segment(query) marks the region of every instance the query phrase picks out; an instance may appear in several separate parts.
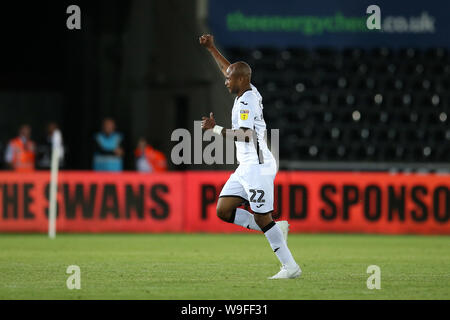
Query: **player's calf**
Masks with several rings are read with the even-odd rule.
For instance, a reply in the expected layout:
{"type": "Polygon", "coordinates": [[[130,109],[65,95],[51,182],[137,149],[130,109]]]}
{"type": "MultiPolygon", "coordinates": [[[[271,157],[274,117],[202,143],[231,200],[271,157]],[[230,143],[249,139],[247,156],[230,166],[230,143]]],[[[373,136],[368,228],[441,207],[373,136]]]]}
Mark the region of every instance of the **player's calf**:
{"type": "Polygon", "coordinates": [[[261,230],[267,226],[273,221],[271,212],[263,214],[257,213],[254,214],[254,219],[256,223],[261,229],[261,230]]]}

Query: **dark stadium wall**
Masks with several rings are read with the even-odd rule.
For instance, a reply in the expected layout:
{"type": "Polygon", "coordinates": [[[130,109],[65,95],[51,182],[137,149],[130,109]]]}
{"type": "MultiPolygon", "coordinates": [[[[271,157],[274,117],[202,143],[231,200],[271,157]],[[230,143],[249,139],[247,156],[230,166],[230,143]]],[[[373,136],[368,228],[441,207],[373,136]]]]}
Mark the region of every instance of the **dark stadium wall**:
{"type": "MultiPolygon", "coordinates": [[[[225,90],[221,76],[213,61],[198,43],[198,35],[207,31],[198,18],[196,1],[157,1],[138,0],[130,2],[129,12],[123,30],[120,51],[121,60],[117,90],[113,88],[114,84],[109,81],[109,88],[103,88],[102,96],[106,101],[103,105],[105,109],[114,106],[111,111],[125,124],[129,142],[135,145],[140,136],[147,137],[150,143],[161,149],[170,160],[171,149],[176,143],[171,141],[171,133],[178,128],[185,128],[193,132],[194,122],[211,111],[215,113],[218,123],[228,124],[232,99],[225,90]]],[[[169,160],[170,169],[206,169],[203,165],[174,167],[169,160]]],[[[111,69],[105,68],[102,77],[110,79],[111,69]]],[[[128,167],[133,168],[132,159],[128,159],[128,167]]]]}
{"type": "MultiPolygon", "coordinates": [[[[123,49],[123,62],[121,84],[123,107],[118,107],[118,113],[125,117],[129,117],[129,123],[134,124],[129,129],[129,134],[135,142],[142,134],[163,150],[170,159],[171,148],[176,144],[171,141],[171,133],[178,128],[185,128],[193,133],[194,123],[213,111],[218,122],[225,126],[229,124],[232,99],[225,90],[224,81],[213,60],[198,43],[198,37],[204,32],[208,32],[199,14],[201,1],[156,1],[137,0],[132,2],[123,49]]],[[[196,166],[172,167],[172,169],[205,169],[206,166],[198,165],[196,166]]]]}
{"type": "Polygon", "coordinates": [[[4,168],[3,157],[6,145],[10,139],[16,136],[20,125],[26,122],[32,126],[34,140],[40,140],[44,138],[43,125],[48,121],[63,121],[62,107],[64,102],[62,91],[64,63],[64,56],[60,54],[64,47],[64,43],[59,40],[64,32],[63,28],[55,29],[55,22],[49,19],[44,19],[37,13],[40,9],[54,16],[58,6],[51,7],[46,1],[39,3],[31,2],[27,4],[27,10],[23,10],[23,3],[8,2],[3,4],[0,13],[0,33],[2,41],[2,48],[0,55],[0,169],[4,168]]]}
{"type": "MultiPolygon", "coordinates": [[[[229,125],[232,99],[225,90],[222,77],[211,58],[198,43],[199,34],[208,31],[203,21],[199,20],[198,3],[205,5],[205,1],[119,0],[107,1],[103,0],[89,1],[79,0],[75,1],[44,1],[37,4],[30,3],[28,11],[24,12],[19,4],[6,4],[1,14],[2,31],[5,47],[1,54],[0,95],[0,151],[3,155],[5,145],[17,132],[18,127],[23,121],[32,124],[35,139],[40,140],[44,138],[45,123],[51,120],[59,122],[63,132],[67,153],[66,169],[92,169],[93,134],[100,129],[102,119],[107,116],[115,117],[119,131],[124,133],[126,154],[125,169],[134,170],[133,150],[140,136],[144,136],[163,151],[170,160],[170,148],[174,145],[170,140],[171,132],[178,127],[193,131],[193,122],[213,111],[219,124],[229,125]],[[67,30],[66,25],[66,9],[69,4],[78,4],[81,9],[81,30],[67,30]],[[14,33],[5,32],[12,27],[16,28],[14,33]]],[[[173,167],[170,169],[205,169],[207,166],[173,167]]]]}

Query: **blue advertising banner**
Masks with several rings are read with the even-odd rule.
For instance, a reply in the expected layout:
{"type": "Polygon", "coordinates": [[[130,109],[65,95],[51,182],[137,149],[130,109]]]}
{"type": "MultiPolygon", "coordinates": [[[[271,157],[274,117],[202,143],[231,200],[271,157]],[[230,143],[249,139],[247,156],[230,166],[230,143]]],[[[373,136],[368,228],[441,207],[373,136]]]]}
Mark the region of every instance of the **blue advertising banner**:
{"type": "Polygon", "coordinates": [[[383,46],[392,47],[404,47],[408,46],[419,47],[448,47],[450,43],[450,21],[449,17],[450,1],[434,0],[422,1],[388,0],[322,0],[310,1],[288,0],[209,0],[209,25],[219,45],[227,47],[232,46],[247,47],[264,46],[287,47],[303,47],[326,46],[343,47],[348,46],[375,47],[383,46]],[[374,11],[366,12],[370,5],[377,5],[380,9],[378,17],[380,29],[369,29],[367,24],[374,25],[374,11]]]}

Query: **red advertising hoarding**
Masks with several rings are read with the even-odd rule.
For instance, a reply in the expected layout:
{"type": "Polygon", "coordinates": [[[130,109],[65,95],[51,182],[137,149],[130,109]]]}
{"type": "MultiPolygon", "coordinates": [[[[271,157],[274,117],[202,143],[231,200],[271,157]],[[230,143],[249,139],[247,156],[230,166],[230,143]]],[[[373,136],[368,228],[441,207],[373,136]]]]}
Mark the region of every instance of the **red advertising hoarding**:
{"type": "MultiPolygon", "coordinates": [[[[64,172],[59,175],[57,200],[58,204],[57,232],[182,232],[184,192],[184,175],[174,173],[149,175],[145,174],[127,173],[114,174],[106,173],[76,172],[64,172]]],[[[9,174],[1,173],[0,178],[0,231],[29,231],[46,232],[48,225],[47,218],[49,202],[49,174],[44,172],[30,174],[9,174]]]]}
{"type": "MultiPolygon", "coordinates": [[[[291,232],[342,232],[398,234],[450,234],[450,175],[444,175],[332,172],[279,172],[275,181],[275,209],[273,215],[275,219],[287,219],[291,225],[291,232]]],[[[188,172],[157,174],[122,173],[61,172],[58,183],[58,209],[57,232],[250,232],[236,225],[226,223],[217,218],[215,211],[218,195],[231,172],[221,171],[193,171],[188,172]]],[[[31,174],[0,173],[0,232],[47,232],[49,172],[39,172],[31,174]]]]}

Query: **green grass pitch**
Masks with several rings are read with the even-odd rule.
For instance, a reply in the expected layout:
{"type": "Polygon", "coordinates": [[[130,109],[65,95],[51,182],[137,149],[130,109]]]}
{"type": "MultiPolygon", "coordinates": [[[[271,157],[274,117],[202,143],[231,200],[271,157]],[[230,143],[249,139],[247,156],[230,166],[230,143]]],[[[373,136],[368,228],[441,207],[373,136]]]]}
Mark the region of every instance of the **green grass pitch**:
{"type": "Polygon", "coordinates": [[[0,234],[0,299],[177,299],[263,299],[418,299],[450,299],[450,236],[409,236],[314,234],[289,234],[288,245],[303,270],[303,276],[293,280],[267,280],[266,278],[279,271],[279,264],[263,234],[248,234],[78,234],[74,235],[62,234],[50,241],[45,235],[0,234]],[[381,269],[381,290],[367,290],[366,281],[369,276],[366,272],[368,265],[378,265],[381,269]],[[69,290],[66,286],[68,265],[78,265],[81,270],[81,290],[69,290]]]}

